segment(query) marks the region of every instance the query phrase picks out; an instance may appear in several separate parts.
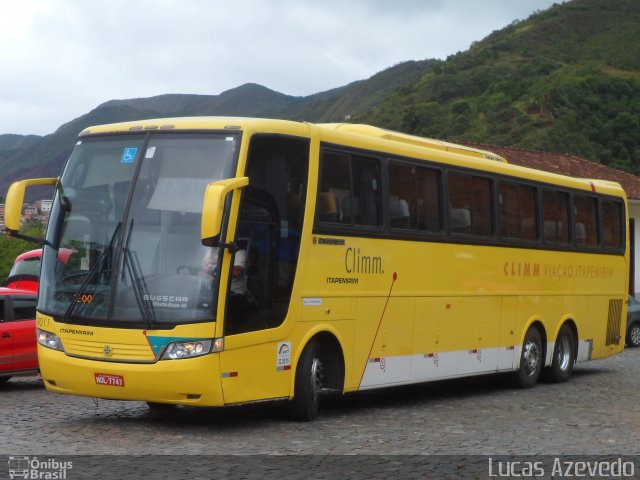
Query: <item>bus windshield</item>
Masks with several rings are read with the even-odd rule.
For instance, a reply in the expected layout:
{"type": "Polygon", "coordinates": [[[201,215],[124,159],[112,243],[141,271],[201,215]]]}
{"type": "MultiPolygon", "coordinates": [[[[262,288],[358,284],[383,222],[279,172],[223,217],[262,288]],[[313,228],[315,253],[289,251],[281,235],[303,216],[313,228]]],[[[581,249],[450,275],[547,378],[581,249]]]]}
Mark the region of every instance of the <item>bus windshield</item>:
{"type": "Polygon", "coordinates": [[[227,134],[193,134],[153,133],[148,135],[140,134],[85,137],[76,143],[60,181],[52,209],[43,257],[43,290],[39,302],[39,310],[69,323],[114,323],[131,327],[173,325],[180,323],[213,320],[217,282],[211,269],[203,269],[204,260],[213,257],[212,252],[201,244],[200,229],[203,196],[208,183],[230,177],[236,162],[239,136],[227,134]],[[73,251],[66,263],[55,265],[58,251],[62,247],[73,251]]]}

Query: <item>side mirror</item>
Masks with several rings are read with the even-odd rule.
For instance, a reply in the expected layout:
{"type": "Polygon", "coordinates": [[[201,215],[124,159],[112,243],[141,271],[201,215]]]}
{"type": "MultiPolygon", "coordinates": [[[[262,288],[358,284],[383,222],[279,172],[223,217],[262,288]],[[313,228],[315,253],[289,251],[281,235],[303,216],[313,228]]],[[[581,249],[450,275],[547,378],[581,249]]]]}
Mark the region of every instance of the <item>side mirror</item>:
{"type": "Polygon", "coordinates": [[[40,243],[42,239],[36,239],[19,234],[21,216],[26,187],[39,186],[55,186],[59,180],[58,178],[41,178],[39,179],[30,179],[18,181],[13,183],[8,190],[5,207],[5,221],[6,235],[10,236],[40,243]]]}
{"type": "Polygon", "coordinates": [[[248,177],[240,177],[236,178],[222,180],[211,183],[207,186],[205,193],[202,212],[201,229],[201,235],[202,243],[209,246],[216,246],[220,240],[220,237],[225,200],[228,193],[246,187],[249,183],[248,177]]]}

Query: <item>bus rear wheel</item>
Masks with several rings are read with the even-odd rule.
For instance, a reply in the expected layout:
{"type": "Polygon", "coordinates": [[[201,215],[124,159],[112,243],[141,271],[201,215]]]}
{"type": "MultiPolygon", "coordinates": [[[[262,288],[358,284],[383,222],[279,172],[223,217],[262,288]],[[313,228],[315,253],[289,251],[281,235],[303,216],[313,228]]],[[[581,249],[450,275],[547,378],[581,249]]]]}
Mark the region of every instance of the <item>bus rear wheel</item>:
{"type": "Polygon", "coordinates": [[[574,334],[571,328],[566,324],[561,327],[555,343],[553,355],[552,365],[544,370],[544,379],[551,382],[558,383],[566,382],[571,377],[575,361],[576,351],[576,342],[574,334]]]}
{"type": "Polygon", "coordinates": [[[296,370],[294,392],[294,397],[289,407],[289,412],[292,419],[300,421],[310,421],[316,418],[319,410],[320,396],[324,378],[324,368],[319,354],[319,350],[318,342],[314,339],[309,342],[303,351],[296,370]]]}
{"type": "Polygon", "coordinates": [[[530,388],[536,385],[541,373],[544,361],[541,336],[539,330],[532,325],[526,333],[523,343],[519,366],[518,370],[514,373],[512,378],[514,386],[521,388],[530,388]]]}

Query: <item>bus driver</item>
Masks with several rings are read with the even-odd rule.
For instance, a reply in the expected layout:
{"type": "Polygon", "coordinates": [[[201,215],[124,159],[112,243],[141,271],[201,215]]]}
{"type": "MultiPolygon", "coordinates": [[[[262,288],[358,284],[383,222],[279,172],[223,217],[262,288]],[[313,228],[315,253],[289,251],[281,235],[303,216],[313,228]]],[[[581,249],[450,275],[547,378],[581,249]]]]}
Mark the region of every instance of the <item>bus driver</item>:
{"type": "MultiPolygon", "coordinates": [[[[246,258],[246,251],[240,248],[235,254],[231,285],[231,293],[236,294],[245,294],[245,280],[246,258]]],[[[206,254],[201,263],[203,271],[207,276],[213,279],[217,273],[218,253],[218,249],[211,249],[211,252],[206,254]]]]}

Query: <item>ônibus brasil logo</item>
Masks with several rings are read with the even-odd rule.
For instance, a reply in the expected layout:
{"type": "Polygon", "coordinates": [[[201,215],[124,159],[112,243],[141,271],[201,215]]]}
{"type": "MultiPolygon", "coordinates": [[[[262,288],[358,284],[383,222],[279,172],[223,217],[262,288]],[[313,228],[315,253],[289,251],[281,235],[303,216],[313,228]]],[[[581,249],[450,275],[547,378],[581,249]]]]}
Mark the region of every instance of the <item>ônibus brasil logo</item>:
{"type": "Polygon", "coordinates": [[[63,480],[67,479],[67,473],[73,466],[71,461],[62,461],[52,458],[47,458],[42,460],[36,457],[20,456],[10,456],[8,461],[9,473],[9,478],[13,479],[17,478],[47,480],[63,480]]]}

